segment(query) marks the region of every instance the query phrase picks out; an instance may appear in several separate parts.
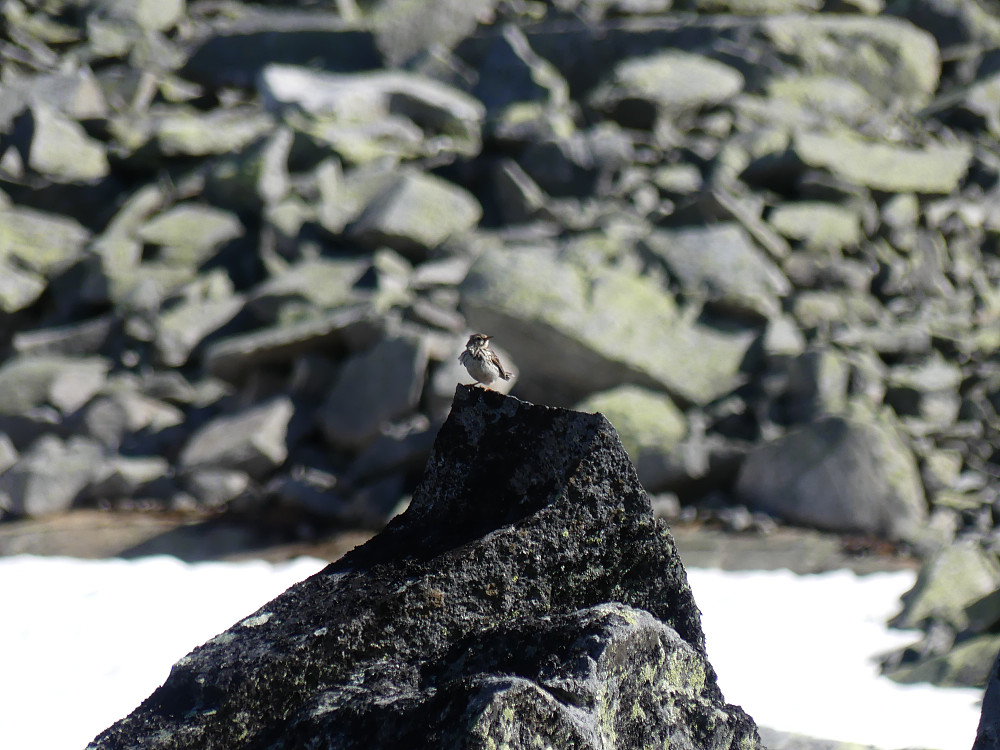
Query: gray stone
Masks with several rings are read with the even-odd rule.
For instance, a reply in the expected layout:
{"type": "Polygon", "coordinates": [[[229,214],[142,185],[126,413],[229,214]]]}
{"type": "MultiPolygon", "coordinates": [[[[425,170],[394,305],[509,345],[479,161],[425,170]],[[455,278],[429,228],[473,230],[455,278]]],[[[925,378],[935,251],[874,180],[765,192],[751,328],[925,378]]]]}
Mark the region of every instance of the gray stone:
{"type": "Polygon", "coordinates": [[[289,453],[288,430],[295,408],[288,397],[279,397],[235,414],[218,417],[196,431],[186,443],[178,458],[178,466],[185,471],[204,468],[235,469],[243,471],[255,479],[265,477],[283,464],[289,453]]]}
{"type": "Polygon", "coordinates": [[[856,417],[830,416],[795,429],[783,437],[760,446],[748,455],[738,475],[736,490],[741,500],[751,508],[772,514],[789,522],[830,531],[867,533],[892,539],[917,540],[927,516],[927,508],[915,461],[909,449],[885,418],[860,415],[856,417]]]}
{"type": "Polygon", "coordinates": [[[188,157],[200,157],[238,152],[274,129],[274,117],[255,108],[216,109],[205,112],[189,108],[172,107],[164,111],[153,110],[151,136],[159,153],[167,158],[188,157]]]}
{"type": "Polygon", "coordinates": [[[367,306],[355,306],[312,315],[300,320],[224,338],[207,345],[202,360],[207,371],[218,377],[235,381],[245,380],[256,369],[269,364],[290,363],[304,354],[315,351],[338,352],[359,350],[374,344],[386,328],[383,319],[367,306]]]}
{"type": "Polygon", "coordinates": [[[26,113],[17,119],[14,124],[13,141],[20,150],[23,162],[32,170],[55,182],[71,183],[76,182],[93,182],[108,176],[110,169],[104,144],[90,137],[79,124],[46,105],[36,102],[31,104],[26,113]]]}
{"type": "Polygon", "coordinates": [[[438,0],[434,2],[413,2],[409,0],[379,0],[374,6],[371,17],[377,46],[390,67],[397,67],[426,50],[437,47],[450,49],[475,30],[481,20],[492,17],[498,4],[497,0],[438,0]]]}
{"type": "Polygon", "coordinates": [[[886,401],[903,417],[916,417],[928,424],[941,428],[952,424],[958,419],[961,402],[959,390],[963,377],[960,367],[938,356],[934,356],[916,364],[891,367],[888,372],[886,401]]]}
{"type": "Polygon", "coordinates": [[[70,508],[95,476],[101,465],[102,449],[95,441],[81,437],[74,437],[65,442],[54,435],[43,435],[0,477],[0,511],[16,517],[36,517],[65,512],[70,508]]]}
{"type": "Polygon", "coordinates": [[[684,415],[667,395],[634,386],[625,385],[589,396],[575,406],[577,410],[602,414],[612,423],[619,435],[623,445],[636,468],[640,482],[649,490],[657,489],[651,485],[656,475],[648,466],[655,466],[663,455],[673,452],[687,432],[687,424],[684,415]]]}
{"type": "Polygon", "coordinates": [[[328,143],[353,163],[364,163],[385,155],[410,156],[452,154],[472,156],[480,150],[484,108],[480,102],[459,90],[420,75],[401,71],[378,71],[356,74],[337,74],[287,66],[276,65],[265,68],[257,84],[267,107],[277,113],[294,108],[305,116],[298,126],[318,139],[328,143]]]}
{"type": "Polygon", "coordinates": [[[910,192],[934,194],[953,192],[968,169],[973,153],[966,144],[932,145],[916,148],[868,140],[847,132],[832,134],[800,133],[793,140],[793,152],[807,166],[829,170],[834,175],[850,183],[888,192],[910,192]]]}
{"type": "Polygon", "coordinates": [[[630,58],[618,64],[610,74],[607,81],[596,89],[588,98],[591,106],[608,113],[627,126],[651,128],[657,115],[679,113],[721,103],[738,94],[743,88],[743,76],[735,69],[714,60],[680,51],[669,51],[646,57],[630,58]]]}
{"type": "Polygon", "coordinates": [[[9,415],[25,413],[35,407],[46,405],[54,406],[64,415],[73,413],[89,401],[103,386],[111,363],[98,357],[78,358],[48,355],[18,357],[8,360],[0,369],[0,413],[9,415]]]}
{"type": "Polygon", "coordinates": [[[40,101],[74,120],[96,119],[107,115],[107,102],[93,73],[87,66],[69,70],[37,75],[20,75],[4,83],[4,95],[0,107],[0,128],[7,132],[15,117],[22,112],[30,101],[40,101]]]}
{"type": "Polygon", "coordinates": [[[14,351],[21,355],[33,356],[38,355],[85,356],[100,354],[108,344],[110,339],[119,326],[114,314],[106,314],[62,326],[25,331],[20,331],[14,335],[11,344],[14,351]]]}
{"type": "Polygon", "coordinates": [[[802,16],[791,14],[767,19],[761,23],[761,29],[768,44],[779,50],[785,63],[808,74],[833,75],[857,82],[868,92],[886,104],[901,100],[913,108],[928,103],[938,87],[940,72],[940,54],[933,37],[901,19],[852,15],[819,14],[802,16]]]}
{"type": "Polygon", "coordinates": [[[813,347],[788,362],[784,370],[787,380],[787,387],[781,399],[783,415],[788,422],[795,423],[807,422],[828,415],[841,414],[847,409],[850,372],[849,362],[842,354],[832,349],[813,347]]]}
{"type": "Polygon", "coordinates": [[[290,310],[313,308],[320,310],[335,310],[362,301],[363,295],[354,288],[371,265],[369,259],[317,258],[296,263],[254,287],[247,296],[246,310],[262,323],[277,323],[290,310]]]}
{"type": "Polygon", "coordinates": [[[11,263],[3,258],[0,262],[0,311],[9,314],[22,310],[29,307],[38,300],[46,288],[46,281],[41,275],[33,271],[25,269],[11,263]]]}
{"type": "Polygon", "coordinates": [[[979,688],[988,683],[992,661],[1000,650],[1000,634],[985,634],[968,638],[957,643],[945,653],[935,653],[911,663],[904,663],[883,669],[883,673],[894,681],[905,684],[928,683],[944,687],[972,687],[979,688]]]}
{"type": "Polygon", "coordinates": [[[293,748],[307,744],[458,748],[506,744],[518,750],[534,746],[635,749],[651,742],[658,746],[760,748],[756,727],[740,707],[726,704],[707,659],[699,614],[667,526],[653,519],[648,500],[613,430],[604,418],[531,405],[480,389],[462,388],[408,509],[382,533],[323,572],[299,584],[179,661],[164,684],[132,714],[96,737],[89,750],[135,747],[213,750],[238,744],[293,748]]]}
{"type": "Polygon", "coordinates": [[[181,478],[181,483],[184,489],[197,499],[201,507],[212,509],[221,509],[250,492],[252,487],[252,480],[246,472],[234,469],[204,468],[186,472],[181,478]]]}
{"type": "Polygon", "coordinates": [[[435,176],[409,170],[405,170],[367,205],[361,215],[348,229],[350,236],[370,247],[386,245],[411,258],[422,259],[432,250],[451,237],[465,233],[475,227],[482,215],[482,209],[474,196],[462,188],[435,176]]]}
{"type": "Polygon", "coordinates": [[[243,235],[245,230],[241,222],[231,213],[210,206],[192,202],[178,205],[153,217],[139,228],[138,237],[146,243],[158,246],[156,258],[168,266],[198,266],[213,257],[224,244],[243,235]]]}
{"type": "Polygon", "coordinates": [[[89,11],[99,17],[126,21],[145,31],[166,31],[174,27],[185,15],[185,0],[92,0],[89,11]]]}
{"type": "Polygon", "coordinates": [[[920,627],[931,619],[950,624],[958,633],[969,625],[967,607],[1000,586],[1000,565],[995,554],[984,550],[976,542],[968,542],[943,545],[923,563],[913,588],[902,596],[903,610],[889,622],[894,627],[906,629],[920,627]]]}
{"type": "Polygon", "coordinates": [[[84,245],[90,237],[90,232],[78,223],[70,218],[22,207],[0,207],[0,261],[6,261],[12,257],[31,270],[46,276],[58,271],[80,256],[84,245]]]}
{"type": "Polygon", "coordinates": [[[732,390],[741,381],[740,367],[756,334],[747,329],[722,330],[683,319],[670,295],[652,279],[605,266],[587,269],[559,258],[548,247],[509,248],[485,252],[474,264],[461,287],[462,307],[470,324],[479,330],[498,333],[498,343],[507,348],[520,366],[519,389],[549,403],[574,402],[590,393],[630,383],[668,392],[684,401],[704,404],[732,390]]]}
{"type": "Polygon", "coordinates": [[[791,292],[791,286],[779,268],[759,250],[741,228],[733,224],[717,224],[712,226],[671,230],[655,230],[643,240],[643,244],[652,254],[663,262],[671,276],[677,279],[684,293],[699,300],[706,300],[726,311],[768,318],[776,316],[781,310],[780,299],[791,292]]]}
{"type": "Polygon", "coordinates": [[[167,309],[160,314],[156,322],[155,344],[160,362],[170,367],[180,367],[187,363],[190,356],[210,334],[217,331],[232,320],[243,307],[243,297],[234,296],[218,299],[188,299],[167,309]]]}
{"type": "Polygon", "coordinates": [[[418,406],[428,362],[428,350],[423,341],[405,336],[396,336],[381,340],[371,349],[352,356],[345,364],[317,416],[319,424],[326,438],[333,446],[357,450],[366,446],[379,436],[380,430],[390,422],[410,414],[418,406]]]}
{"type": "Polygon", "coordinates": [[[848,208],[831,204],[816,202],[798,202],[779,205],[771,213],[768,218],[769,223],[783,236],[801,243],[803,247],[812,250],[842,250],[855,248],[862,238],[860,222],[856,212],[848,208]]]}
{"type": "Polygon", "coordinates": [[[141,432],[151,436],[182,424],[185,419],[184,413],[173,405],[141,393],[136,386],[125,383],[107,385],[105,392],[93,399],[86,407],[81,416],[81,424],[86,433],[111,450],[119,450],[129,437],[141,432]]]}
{"type": "Polygon", "coordinates": [[[170,475],[170,466],[167,460],[159,456],[130,456],[114,455],[104,460],[96,470],[88,488],[87,494],[89,499],[99,502],[103,501],[130,500],[141,498],[143,491],[152,484],[170,475]]]}

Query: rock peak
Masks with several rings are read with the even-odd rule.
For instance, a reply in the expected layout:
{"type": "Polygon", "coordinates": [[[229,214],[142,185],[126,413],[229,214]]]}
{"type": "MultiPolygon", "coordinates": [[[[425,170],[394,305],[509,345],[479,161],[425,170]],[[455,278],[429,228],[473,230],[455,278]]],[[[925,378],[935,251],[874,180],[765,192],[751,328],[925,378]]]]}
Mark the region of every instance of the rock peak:
{"type": "Polygon", "coordinates": [[[489,747],[504,741],[511,747],[633,748],[653,744],[672,747],[759,747],[754,722],[738,707],[725,704],[705,652],[698,611],[668,529],[652,517],[647,498],[613,428],[603,416],[535,405],[482,389],[460,386],[409,508],[376,537],[177,662],[166,683],[130,715],[99,736],[90,748],[218,748],[489,747]]]}

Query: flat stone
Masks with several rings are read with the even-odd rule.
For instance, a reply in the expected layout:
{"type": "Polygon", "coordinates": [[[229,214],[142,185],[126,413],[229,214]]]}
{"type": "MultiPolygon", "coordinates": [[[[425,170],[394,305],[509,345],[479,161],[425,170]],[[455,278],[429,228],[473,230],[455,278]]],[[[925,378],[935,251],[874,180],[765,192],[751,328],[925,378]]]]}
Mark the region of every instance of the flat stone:
{"type": "Polygon", "coordinates": [[[520,366],[519,392],[535,394],[549,403],[574,402],[593,392],[629,383],[664,391],[683,400],[702,405],[732,390],[741,381],[740,367],[757,333],[747,329],[724,330],[682,319],[670,294],[652,279],[605,266],[587,269],[561,259],[548,247],[507,247],[484,252],[474,263],[460,289],[462,309],[473,327],[499,336],[498,343],[510,351],[520,366]]]}
{"type": "Polygon", "coordinates": [[[104,144],[90,137],[78,123],[66,117],[51,107],[35,102],[30,105],[26,113],[15,121],[13,139],[21,150],[24,163],[32,170],[55,182],[69,183],[98,181],[111,173],[104,144]]]}
{"type": "Polygon", "coordinates": [[[288,428],[294,412],[294,406],[288,397],[280,397],[232,415],[219,416],[196,431],[186,443],[178,458],[179,467],[185,471],[203,468],[233,469],[243,471],[255,478],[264,477],[282,465],[288,456],[288,428]]]}
{"type": "Polygon", "coordinates": [[[269,364],[290,363],[304,354],[319,350],[333,353],[358,350],[373,345],[384,331],[384,321],[368,306],[354,306],[313,315],[301,320],[224,338],[207,345],[203,358],[203,363],[208,372],[219,377],[238,381],[247,378],[255,369],[269,364]]]}
{"type": "Polygon", "coordinates": [[[463,234],[475,227],[482,215],[482,208],[472,194],[460,187],[435,176],[408,170],[402,172],[395,181],[368,204],[358,219],[348,229],[350,236],[369,246],[386,245],[411,258],[422,259],[433,249],[452,236],[463,234]]]}
{"type": "Polygon", "coordinates": [[[646,120],[647,127],[652,125],[652,119],[624,112],[627,107],[636,108],[639,101],[651,106],[654,112],[683,112],[721,103],[738,94],[743,88],[743,76],[734,68],[708,58],[680,51],[669,51],[646,57],[635,57],[624,60],[611,71],[606,82],[595,90],[589,97],[589,103],[600,110],[610,112],[626,126],[638,118],[646,120]]]}
{"type": "Polygon", "coordinates": [[[37,355],[85,356],[100,354],[107,345],[110,338],[120,325],[113,314],[105,314],[62,326],[20,331],[15,334],[11,342],[12,349],[19,354],[28,356],[37,355]]]}
{"type": "Polygon", "coordinates": [[[478,100],[453,87],[418,74],[401,71],[375,71],[363,73],[340,74],[287,66],[273,65],[265,68],[257,83],[266,106],[277,113],[292,108],[300,110],[307,116],[300,126],[314,136],[327,141],[353,162],[361,163],[394,150],[403,155],[434,155],[449,153],[472,156],[479,152],[481,145],[481,127],[486,112],[478,100]]]}
{"type": "Polygon", "coordinates": [[[307,307],[319,310],[332,310],[361,302],[364,296],[356,290],[356,286],[372,263],[367,258],[319,258],[302,261],[289,266],[280,273],[265,280],[249,291],[245,308],[260,321],[269,323],[279,321],[282,311],[290,307],[300,308],[307,307]]]}
{"type": "Polygon", "coordinates": [[[152,127],[152,137],[159,152],[166,157],[198,157],[227,154],[237,152],[274,129],[274,117],[255,108],[215,109],[206,112],[184,108],[172,108],[164,112],[157,112],[152,127]]]}
{"type": "Polygon", "coordinates": [[[763,511],[789,522],[829,531],[866,533],[893,539],[917,540],[927,518],[927,507],[915,460],[908,446],[884,417],[859,417],[829,416],[792,430],[785,436],[759,446],[747,456],[737,478],[736,489],[738,497],[752,509],[763,511]]]}
{"type": "Polygon", "coordinates": [[[79,257],[91,233],[77,222],[66,217],[22,207],[0,207],[0,260],[5,261],[12,256],[29,269],[46,276],[50,275],[79,257]]]}
{"type": "Polygon", "coordinates": [[[243,309],[244,301],[239,295],[218,299],[201,299],[187,300],[171,307],[160,314],[156,321],[155,344],[159,361],[170,367],[180,367],[187,363],[191,355],[209,335],[218,330],[231,321],[243,309]]]}
{"type": "Polygon", "coordinates": [[[16,357],[8,360],[0,369],[0,414],[23,414],[33,408],[45,405],[55,406],[62,414],[71,414],[89,401],[103,386],[110,367],[109,361],[96,357],[78,358],[50,355],[16,357]]]}
{"type": "Polygon", "coordinates": [[[17,517],[36,517],[68,511],[99,470],[103,450],[95,441],[81,437],[74,437],[65,442],[54,435],[43,435],[9,468],[0,477],[0,512],[17,517]]]}
{"type": "Polygon", "coordinates": [[[140,499],[144,490],[155,482],[166,478],[170,473],[170,464],[165,458],[158,456],[129,456],[116,455],[107,458],[96,471],[87,491],[88,498],[93,502],[140,499]]]}
{"type": "Polygon", "coordinates": [[[0,311],[9,314],[30,307],[42,295],[46,287],[46,281],[40,274],[24,269],[5,260],[0,260],[0,311]]]}
{"type": "Polygon", "coordinates": [[[848,132],[834,134],[800,133],[793,140],[793,151],[807,166],[829,170],[834,175],[850,183],[888,192],[911,192],[933,194],[947,194],[957,189],[960,181],[967,172],[972,156],[972,150],[965,144],[947,145],[930,145],[923,149],[867,140],[848,132]]]}
{"type": "Polygon", "coordinates": [[[641,242],[652,254],[663,262],[671,276],[678,280],[684,293],[699,299],[706,299],[727,311],[768,318],[776,316],[781,310],[780,298],[791,292],[791,285],[780,269],[758,248],[738,225],[724,223],[703,227],[668,230],[654,230],[641,242]]]}
{"type": "Polygon", "coordinates": [[[862,238],[860,219],[856,212],[844,207],[828,203],[812,202],[781,203],[768,215],[768,222],[784,237],[801,242],[804,248],[812,250],[839,250],[855,248],[862,238]]]}
{"type": "Polygon", "coordinates": [[[183,203],[155,216],[141,226],[137,234],[144,242],[159,246],[157,258],[168,265],[197,266],[211,258],[222,245],[243,235],[246,230],[233,213],[198,203],[183,203]]]}
{"type": "Polygon", "coordinates": [[[326,438],[333,446],[357,450],[364,447],[377,438],[383,426],[412,412],[418,406],[428,362],[427,346],[419,339],[401,336],[383,339],[368,351],[360,352],[347,360],[317,416],[319,424],[326,438]]]}

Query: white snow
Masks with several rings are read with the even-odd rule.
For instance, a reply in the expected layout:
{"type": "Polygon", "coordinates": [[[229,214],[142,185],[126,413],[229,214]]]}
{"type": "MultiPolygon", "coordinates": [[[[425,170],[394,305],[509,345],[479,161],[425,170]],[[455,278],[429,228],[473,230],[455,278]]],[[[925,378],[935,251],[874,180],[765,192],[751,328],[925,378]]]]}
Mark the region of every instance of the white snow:
{"type": "MultiPolygon", "coordinates": [[[[173,661],[235,622],[258,623],[245,618],[286,588],[323,567],[324,561],[304,558],[281,564],[259,562],[186,564],[170,557],[98,561],[22,556],[0,559],[0,748],[7,750],[80,750],[100,731],[129,712],[165,679],[173,661]]],[[[744,707],[761,725],[815,736],[876,745],[887,750],[909,746],[945,750],[969,750],[978,722],[980,691],[900,686],[878,677],[873,655],[912,641],[915,635],[888,631],[883,622],[898,608],[898,596],[913,584],[913,572],[884,573],[861,577],[845,571],[801,577],[787,572],[728,572],[692,569],[688,574],[703,616],[709,654],[727,699],[744,707]]]]}

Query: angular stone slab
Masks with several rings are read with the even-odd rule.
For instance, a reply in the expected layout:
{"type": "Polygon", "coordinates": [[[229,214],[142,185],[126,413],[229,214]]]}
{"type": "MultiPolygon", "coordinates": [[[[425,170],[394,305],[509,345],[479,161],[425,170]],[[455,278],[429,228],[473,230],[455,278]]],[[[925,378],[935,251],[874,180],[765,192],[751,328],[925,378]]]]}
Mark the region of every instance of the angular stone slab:
{"type": "Polygon", "coordinates": [[[271,748],[370,746],[454,749],[503,746],[518,750],[541,746],[631,750],[650,746],[760,749],[754,722],[738,707],[725,703],[707,659],[699,614],[668,528],[655,518],[614,430],[603,417],[533,405],[481,389],[461,387],[408,509],[375,538],[283,594],[179,661],[165,682],[137,710],[95,738],[89,750],[271,748]]]}
{"type": "Polygon", "coordinates": [[[477,259],[460,289],[463,309],[471,325],[492,335],[512,353],[520,368],[519,386],[527,393],[573,402],[590,393],[628,383],[664,390],[686,401],[704,404],[732,390],[740,381],[739,369],[757,333],[748,329],[722,330],[683,320],[670,294],[654,281],[622,270],[607,268],[588,270],[559,258],[547,247],[490,249],[477,259]]]}
{"type": "Polygon", "coordinates": [[[836,134],[801,133],[793,140],[793,150],[797,157],[808,166],[825,169],[850,183],[888,192],[911,192],[933,194],[946,194],[957,189],[959,182],[968,170],[972,155],[972,149],[966,144],[929,146],[925,148],[916,148],[866,140],[845,132],[836,134]]]}

